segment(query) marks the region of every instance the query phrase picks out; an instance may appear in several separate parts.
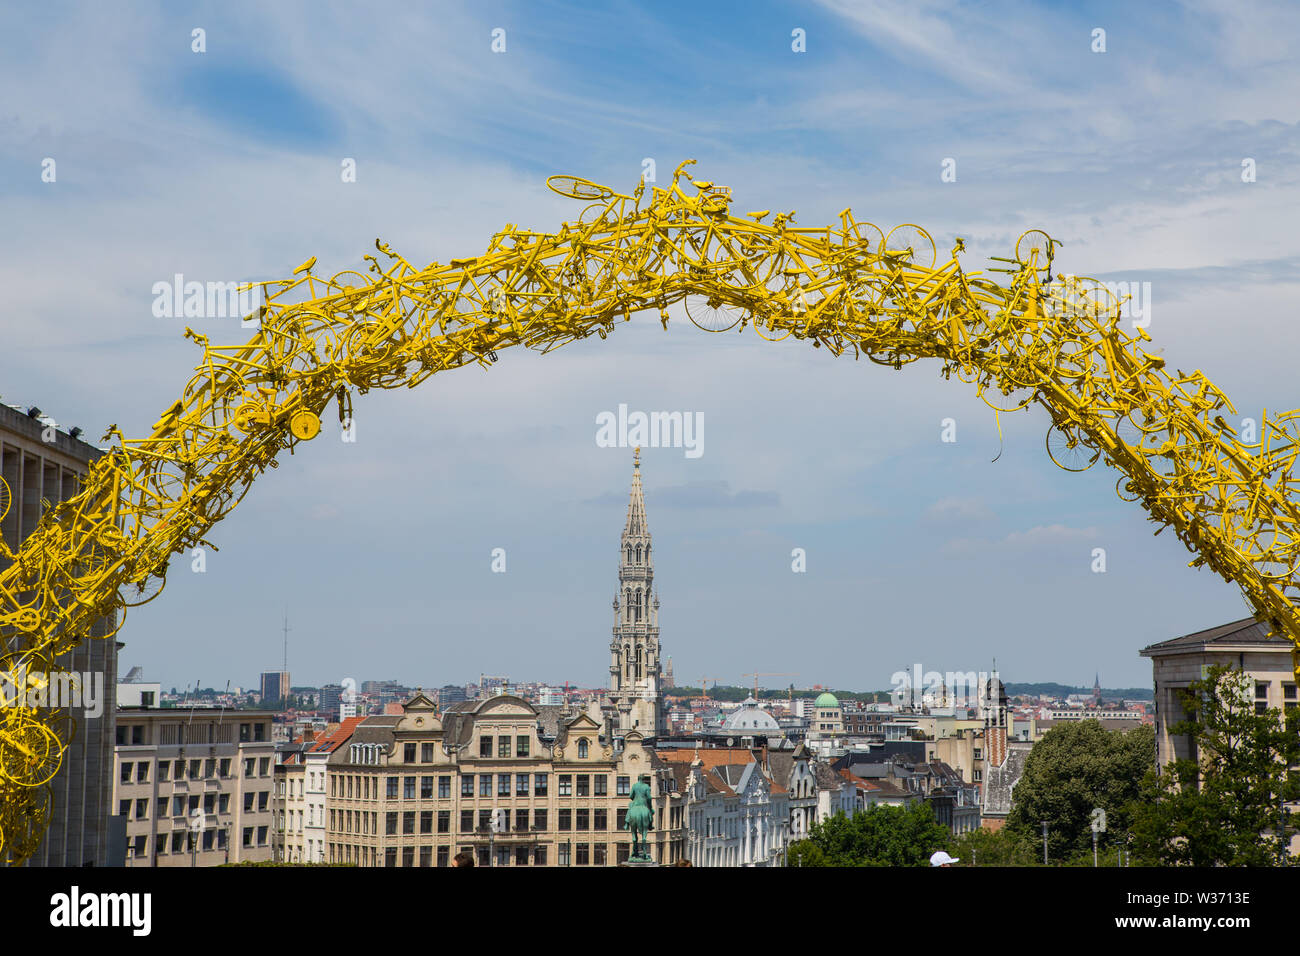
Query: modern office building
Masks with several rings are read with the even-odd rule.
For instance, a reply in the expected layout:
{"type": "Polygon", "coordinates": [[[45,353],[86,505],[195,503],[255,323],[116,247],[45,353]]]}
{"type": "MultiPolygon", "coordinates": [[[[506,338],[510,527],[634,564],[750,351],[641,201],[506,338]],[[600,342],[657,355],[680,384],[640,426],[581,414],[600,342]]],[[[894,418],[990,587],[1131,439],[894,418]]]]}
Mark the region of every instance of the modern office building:
{"type": "MultiPolygon", "coordinates": [[[[49,784],[52,791],[51,822],[44,839],[28,864],[35,866],[104,866],[121,864],[110,839],[111,797],[115,709],[113,701],[119,643],[108,636],[115,630],[113,621],[101,621],[92,627],[91,638],[58,660],[66,670],[91,677],[94,685],[102,689],[107,698],[99,701],[98,714],[88,710],[72,715],[76,733],[61,735],[71,738],[59,771],[49,784]]],[[[36,408],[22,409],[0,404],[0,474],[12,499],[0,523],[0,536],[15,551],[38,524],[46,502],[52,505],[78,494],[91,465],[104,452],[80,439],[78,430],[65,431],[36,408]]],[[[0,570],[8,564],[0,556],[0,570]]]]}
{"type": "Polygon", "coordinates": [[[279,671],[275,672],[265,672],[260,674],[260,691],[261,703],[263,707],[282,707],[290,696],[290,674],[286,671],[279,671]]]}
{"type": "Polygon", "coordinates": [[[270,861],[274,852],[272,795],[275,752],[271,732],[272,712],[199,709],[122,708],[117,711],[115,769],[111,779],[116,812],[127,820],[126,866],[206,866],[228,863],[270,861]]]}

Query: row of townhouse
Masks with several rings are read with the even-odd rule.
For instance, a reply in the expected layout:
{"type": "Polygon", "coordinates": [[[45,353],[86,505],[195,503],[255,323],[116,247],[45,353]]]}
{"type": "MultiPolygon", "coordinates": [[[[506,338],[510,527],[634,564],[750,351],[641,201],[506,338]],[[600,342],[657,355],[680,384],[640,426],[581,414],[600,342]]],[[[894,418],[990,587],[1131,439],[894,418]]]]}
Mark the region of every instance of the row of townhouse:
{"type": "Polygon", "coordinates": [[[653,859],[664,866],[686,859],[705,866],[781,866],[788,844],[836,812],[851,813],[863,805],[854,788],[802,746],[789,750],[737,748],[651,749],[633,732],[613,751],[591,715],[535,706],[509,695],[453,704],[440,712],[429,697],[418,692],[398,713],[349,719],[316,735],[309,731],[282,750],[276,785],[277,858],[292,862],[330,862],[382,867],[445,866],[461,851],[471,852],[480,866],[605,866],[626,862],[632,846],[625,822],[631,784],[644,775],[651,786],[656,823],[648,838],[653,859]]]}
{"type": "Polygon", "coordinates": [[[644,776],[651,785],[655,823],[647,841],[654,861],[671,866],[683,857],[685,822],[683,800],[667,767],[634,731],[616,752],[601,735],[601,726],[587,713],[565,713],[558,707],[540,709],[511,695],[455,703],[440,712],[429,696],[419,692],[396,713],[343,722],[318,741],[298,740],[277,769],[279,852],[281,859],[388,867],[445,866],[461,851],[471,852],[479,866],[606,866],[624,862],[630,856],[632,837],[624,827],[631,783],[644,776]]]}

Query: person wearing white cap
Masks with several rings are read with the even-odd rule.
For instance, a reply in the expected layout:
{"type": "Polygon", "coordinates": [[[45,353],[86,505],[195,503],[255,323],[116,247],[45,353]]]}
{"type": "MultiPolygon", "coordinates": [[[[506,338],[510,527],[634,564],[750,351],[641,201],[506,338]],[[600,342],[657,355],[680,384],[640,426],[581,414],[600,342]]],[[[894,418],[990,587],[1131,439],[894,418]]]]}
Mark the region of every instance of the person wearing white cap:
{"type": "Polygon", "coordinates": [[[946,851],[940,850],[934,853],[930,858],[930,865],[933,867],[942,867],[951,865],[959,862],[959,858],[951,857],[946,851]]]}

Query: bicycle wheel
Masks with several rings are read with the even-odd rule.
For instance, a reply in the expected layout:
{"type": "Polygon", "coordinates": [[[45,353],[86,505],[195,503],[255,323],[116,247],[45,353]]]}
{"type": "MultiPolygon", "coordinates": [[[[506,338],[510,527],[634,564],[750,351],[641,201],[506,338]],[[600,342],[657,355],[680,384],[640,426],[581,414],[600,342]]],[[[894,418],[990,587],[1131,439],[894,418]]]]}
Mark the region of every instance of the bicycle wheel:
{"type": "Polygon", "coordinates": [[[0,476],[0,520],[3,520],[8,511],[12,501],[12,495],[9,487],[6,481],[0,476]]]}
{"type": "Polygon", "coordinates": [[[919,268],[926,269],[933,268],[937,260],[935,243],[930,235],[922,228],[914,224],[902,224],[893,228],[883,241],[881,247],[881,253],[905,258],[909,262],[919,268]]]}
{"type": "Polygon", "coordinates": [[[152,573],[138,577],[136,580],[128,582],[119,589],[119,594],[124,605],[128,607],[137,607],[148,603],[157,597],[162,591],[165,585],[165,570],[161,573],[152,573]]]}
{"type": "Polygon", "coordinates": [[[752,322],[755,332],[765,340],[775,342],[782,341],[793,333],[793,319],[788,316],[774,314],[754,315],[752,322]]]}
{"type": "Polygon", "coordinates": [[[1082,436],[1073,434],[1073,427],[1068,431],[1054,424],[1049,430],[1046,437],[1046,446],[1049,456],[1058,467],[1071,472],[1080,472],[1088,469],[1097,461],[1100,455],[1099,449],[1090,447],[1082,436]]]}
{"type": "Polygon", "coordinates": [[[1139,481],[1124,473],[1117,481],[1116,488],[1117,495],[1120,499],[1127,502],[1135,502],[1144,498],[1139,481]]]}
{"type": "Polygon", "coordinates": [[[702,330],[712,332],[723,332],[735,327],[748,313],[745,306],[733,301],[729,285],[730,276],[737,266],[737,258],[727,243],[715,240],[701,252],[698,268],[708,284],[715,287],[710,293],[687,296],[684,303],[689,320],[702,330]]]}
{"type": "Polygon", "coordinates": [[[1052,257],[1052,243],[1049,236],[1045,232],[1036,229],[1024,232],[1018,239],[1015,246],[1015,258],[1023,265],[1035,264],[1036,269],[1040,270],[1049,269],[1052,257]]]}
{"type": "Polygon", "coordinates": [[[545,180],[548,188],[560,195],[574,199],[597,200],[611,198],[614,194],[612,189],[579,177],[568,175],[554,175],[545,180]]]}

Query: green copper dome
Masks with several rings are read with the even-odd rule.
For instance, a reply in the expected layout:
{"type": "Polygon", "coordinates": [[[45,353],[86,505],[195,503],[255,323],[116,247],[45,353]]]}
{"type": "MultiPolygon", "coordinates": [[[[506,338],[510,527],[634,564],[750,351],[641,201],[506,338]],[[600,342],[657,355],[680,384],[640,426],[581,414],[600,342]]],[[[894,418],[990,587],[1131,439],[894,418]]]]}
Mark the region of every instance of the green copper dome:
{"type": "Polygon", "coordinates": [[[825,692],[816,698],[814,706],[819,709],[839,709],[839,704],[838,699],[831,693],[825,692]]]}

